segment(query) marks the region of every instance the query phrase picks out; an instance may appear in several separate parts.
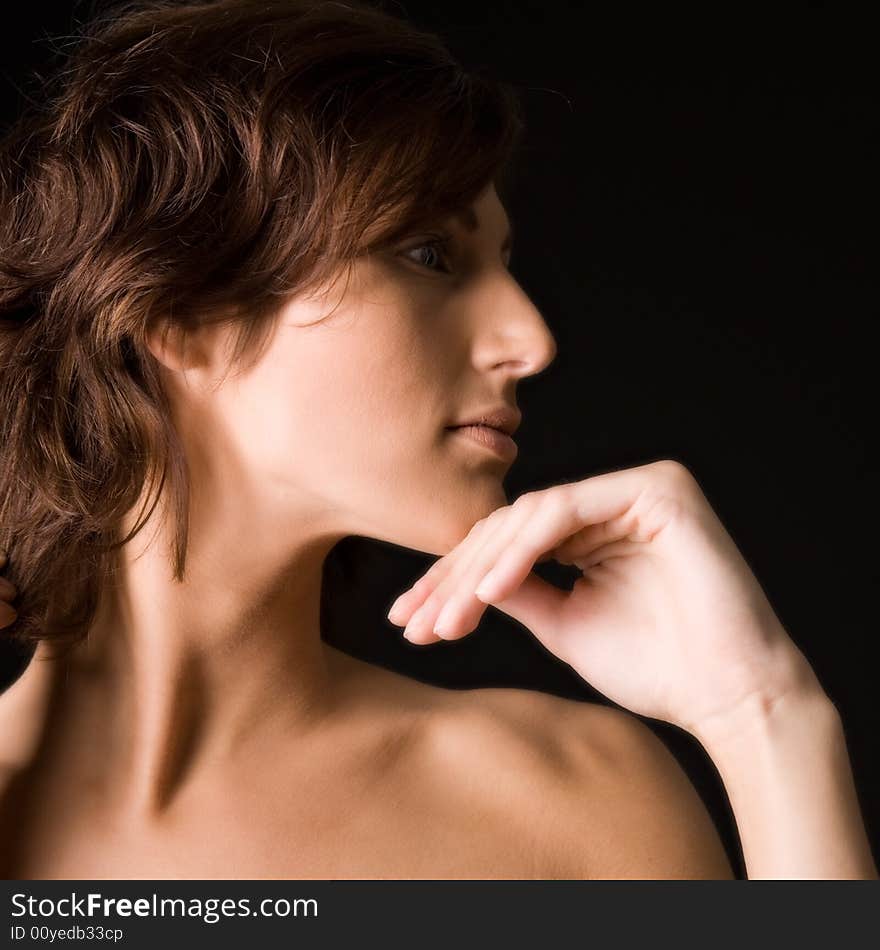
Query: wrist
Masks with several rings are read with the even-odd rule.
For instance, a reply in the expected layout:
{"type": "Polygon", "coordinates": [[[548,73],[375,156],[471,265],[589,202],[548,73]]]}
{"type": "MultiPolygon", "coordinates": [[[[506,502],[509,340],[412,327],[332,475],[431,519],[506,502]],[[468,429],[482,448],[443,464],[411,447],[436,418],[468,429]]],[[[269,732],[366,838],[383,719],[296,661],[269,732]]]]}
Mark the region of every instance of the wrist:
{"type": "Polygon", "coordinates": [[[749,878],[818,878],[877,879],[877,871],[865,831],[851,769],[843,725],[838,710],[817,683],[770,694],[756,692],[730,716],[718,717],[694,733],[713,761],[724,784],[736,820],[749,878]]]}
{"type": "Polygon", "coordinates": [[[808,732],[815,729],[833,728],[840,723],[838,711],[822,687],[810,666],[805,662],[780,688],[758,689],[748,695],[733,709],[693,728],[692,733],[711,754],[722,754],[728,748],[745,747],[754,749],[756,745],[770,742],[796,732],[808,732]]]}

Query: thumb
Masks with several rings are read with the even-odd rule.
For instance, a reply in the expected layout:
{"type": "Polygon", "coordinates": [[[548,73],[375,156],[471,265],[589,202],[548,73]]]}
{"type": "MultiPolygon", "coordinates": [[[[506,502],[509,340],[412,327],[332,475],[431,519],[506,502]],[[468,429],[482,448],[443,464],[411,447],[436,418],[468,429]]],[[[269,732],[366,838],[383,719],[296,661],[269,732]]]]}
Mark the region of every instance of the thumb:
{"type": "Polygon", "coordinates": [[[528,628],[546,648],[558,656],[557,649],[561,642],[561,613],[569,596],[568,592],[557,588],[531,571],[514,592],[496,600],[489,600],[488,603],[510,616],[528,628]]]}

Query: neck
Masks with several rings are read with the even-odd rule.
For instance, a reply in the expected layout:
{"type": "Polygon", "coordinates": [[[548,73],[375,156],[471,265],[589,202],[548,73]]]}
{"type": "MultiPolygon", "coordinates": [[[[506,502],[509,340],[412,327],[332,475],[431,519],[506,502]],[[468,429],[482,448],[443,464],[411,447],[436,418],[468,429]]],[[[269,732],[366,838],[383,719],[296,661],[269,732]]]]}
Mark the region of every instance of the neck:
{"type": "Polygon", "coordinates": [[[165,532],[150,540],[149,525],[121,550],[117,572],[104,588],[94,624],[69,661],[65,690],[83,686],[97,731],[110,782],[130,814],[155,815],[165,809],[181,786],[198,772],[228,762],[254,742],[273,734],[292,744],[317,729],[334,705],[333,686],[341,654],[321,642],[319,619],[323,562],[337,538],[302,519],[303,533],[294,540],[279,529],[277,513],[238,495],[233,504],[205,506],[205,518],[192,511],[185,578],[181,584],[173,579],[165,532]]]}

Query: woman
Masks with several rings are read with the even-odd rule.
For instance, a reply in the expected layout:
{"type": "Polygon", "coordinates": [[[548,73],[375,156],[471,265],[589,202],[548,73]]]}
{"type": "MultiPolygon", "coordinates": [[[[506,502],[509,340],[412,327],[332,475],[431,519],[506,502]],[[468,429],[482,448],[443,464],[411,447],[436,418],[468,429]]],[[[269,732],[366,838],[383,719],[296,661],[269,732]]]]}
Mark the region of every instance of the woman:
{"type": "Polygon", "coordinates": [[[0,547],[8,548],[6,633],[11,643],[38,644],[33,661],[0,698],[3,777],[0,824],[6,878],[731,878],[731,869],[704,805],[676,761],[649,729],[625,711],[514,689],[443,690],[356,660],[320,640],[322,563],[341,537],[362,535],[441,556],[388,615],[416,645],[468,635],[489,602],[526,625],[543,644],[617,704],[689,729],[712,755],[731,795],[750,877],[876,877],[836,711],[686,468],[667,460],[528,493],[508,505],[501,482],[515,456],[516,383],[550,364],[556,345],[543,319],[509,272],[510,224],[501,197],[521,120],[507,87],[461,70],[438,40],[367,4],[226,0],[210,3],[137,3],[84,36],[43,109],[21,120],[5,138],[0,162],[2,425],[0,547]],[[584,572],[570,594],[541,581],[530,567],[551,556],[584,572]]]}

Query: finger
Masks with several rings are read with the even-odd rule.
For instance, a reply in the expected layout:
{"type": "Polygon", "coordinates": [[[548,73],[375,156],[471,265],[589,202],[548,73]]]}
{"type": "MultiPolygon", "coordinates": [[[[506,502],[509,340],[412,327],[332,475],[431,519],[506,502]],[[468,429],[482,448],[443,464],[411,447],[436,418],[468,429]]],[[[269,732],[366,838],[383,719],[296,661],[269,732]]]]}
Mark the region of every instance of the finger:
{"type": "Polygon", "coordinates": [[[582,571],[587,571],[596,566],[616,559],[629,557],[635,554],[643,555],[648,542],[624,538],[598,546],[587,554],[577,558],[576,564],[582,571]]]}
{"type": "Polygon", "coordinates": [[[10,582],[6,578],[0,577],[0,598],[11,601],[15,599],[18,595],[17,588],[10,582]]]}
{"type": "Polygon", "coordinates": [[[464,539],[449,552],[436,560],[432,566],[412,585],[400,594],[392,604],[386,616],[393,624],[398,625],[405,623],[417,607],[436,586],[440,579],[449,571],[454,560],[460,550],[477,532],[482,530],[485,518],[473,525],[464,539]]]}
{"type": "Polygon", "coordinates": [[[570,484],[576,502],[582,526],[618,521],[616,528],[626,525],[626,532],[639,541],[650,540],[662,526],[669,514],[677,509],[677,504],[670,505],[658,504],[661,500],[678,500],[692,496],[697,483],[687,468],[677,461],[665,459],[626,469],[604,473],[570,484]]]}
{"type": "Polygon", "coordinates": [[[629,511],[623,515],[609,521],[586,525],[566,539],[551,551],[551,556],[562,563],[575,564],[581,568],[580,561],[605,545],[626,538],[632,526],[632,519],[629,511]]]}
{"type": "Polygon", "coordinates": [[[9,604],[3,601],[0,601],[0,629],[9,626],[17,619],[18,615],[17,611],[9,604]]]}
{"type": "MultiPolygon", "coordinates": [[[[568,509],[570,516],[561,528],[557,521],[546,523],[543,540],[513,547],[503,554],[505,577],[492,571],[493,581],[499,579],[505,583],[503,592],[489,588],[490,580],[486,580],[485,595],[478,598],[485,603],[492,602],[502,593],[509,593],[517,581],[521,582],[533,564],[554,557],[555,544],[559,543],[559,555],[562,559],[582,549],[563,543],[576,532],[594,526],[605,525],[584,533],[584,548],[589,551],[608,542],[614,532],[638,529],[638,521],[634,509],[646,489],[661,482],[665,485],[678,486],[684,477],[691,478],[686,469],[678,463],[664,460],[628,469],[601,474],[587,479],[523,496],[514,503],[521,506],[528,497],[528,505],[543,497],[565,498],[570,502],[568,509]],[[559,531],[555,538],[547,542],[554,529],[559,531]]],[[[460,557],[460,549],[471,544],[480,534],[472,529],[465,541],[432,568],[417,584],[398,599],[389,612],[389,620],[401,624],[408,611],[410,620],[447,576],[452,562],[460,557]]]]}
{"type": "Polygon", "coordinates": [[[434,631],[435,620],[452,593],[464,585],[475,564],[489,545],[496,545],[499,536],[510,532],[510,523],[513,518],[513,506],[506,506],[493,512],[481,533],[475,537],[466,550],[409,619],[403,635],[412,642],[427,643],[442,639],[434,631]]]}
{"type": "Polygon", "coordinates": [[[464,538],[450,551],[436,561],[420,579],[397,598],[386,615],[393,624],[402,625],[408,622],[412,615],[441,582],[455,567],[457,563],[471,551],[473,545],[489,530],[497,524],[504,509],[497,509],[489,515],[475,523],[464,538]]]}
{"type": "Polygon", "coordinates": [[[524,506],[515,504],[505,509],[503,519],[499,518],[495,531],[486,531],[468,558],[464,559],[438,586],[410,622],[418,638],[429,636],[433,639],[457,639],[474,630],[486,609],[486,604],[476,599],[473,592],[476,583],[520,530],[528,514],[524,506]]]}
{"type": "Polygon", "coordinates": [[[516,589],[524,580],[542,554],[553,549],[582,526],[582,522],[575,495],[567,490],[558,490],[546,496],[522,525],[521,529],[488,572],[480,579],[475,588],[475,596],[485,603],[495,603],[516,589]]]}
{"type": "Polygon", "coordinates": [[[534,573],[529,573],[516,590],[502,600],[493,601],[493,606],[522,624],[552,653],[565,661],[563,639],[566,627],[563,621],[563,612],[570,596],[569,592],[556,587],[534,573]]]}

